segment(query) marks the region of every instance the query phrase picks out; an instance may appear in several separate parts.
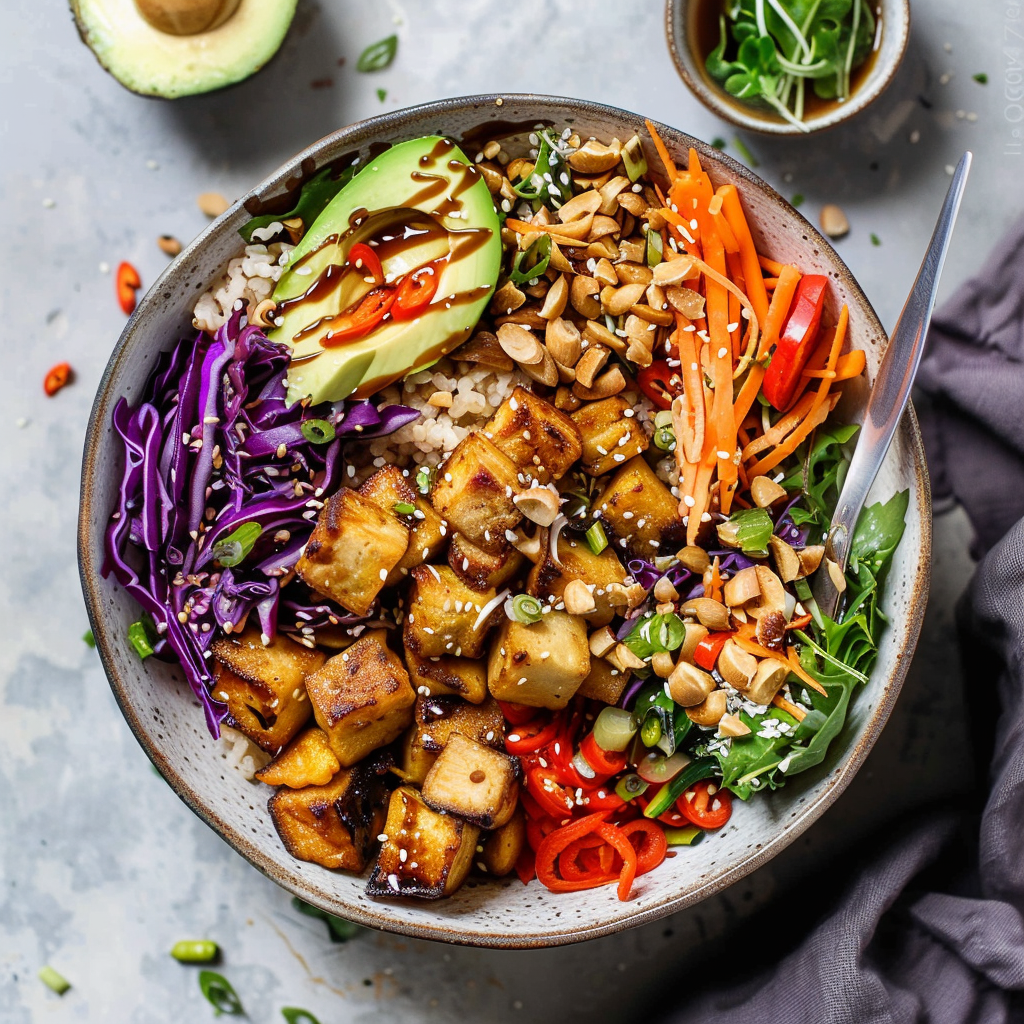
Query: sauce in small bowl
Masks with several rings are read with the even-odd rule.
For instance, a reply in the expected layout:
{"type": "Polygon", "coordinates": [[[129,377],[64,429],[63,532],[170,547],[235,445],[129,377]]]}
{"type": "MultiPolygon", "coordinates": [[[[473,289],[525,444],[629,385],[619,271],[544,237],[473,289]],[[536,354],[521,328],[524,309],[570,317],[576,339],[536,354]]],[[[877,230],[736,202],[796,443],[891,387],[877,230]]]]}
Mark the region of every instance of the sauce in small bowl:
{"type": "Polygon", "coordinates": [[[720,19],[726,0],[666,0],[666,28],[671,54],[681,77],[705,106],[721,117],[741,127],[769,134],[800,135],[832,127],[848,119],[874,101],[890,83],[903,58],[909,34],[909,0],[874,0],[875,31],[871,49],[866,58],[851,71],[849,95],[844,100],[818,98],[810,81],[805,90],[803,128],[786,120],[762,101],[747,102],[732,96],[707,72],[706,59],[720,42],[720,19]]]}

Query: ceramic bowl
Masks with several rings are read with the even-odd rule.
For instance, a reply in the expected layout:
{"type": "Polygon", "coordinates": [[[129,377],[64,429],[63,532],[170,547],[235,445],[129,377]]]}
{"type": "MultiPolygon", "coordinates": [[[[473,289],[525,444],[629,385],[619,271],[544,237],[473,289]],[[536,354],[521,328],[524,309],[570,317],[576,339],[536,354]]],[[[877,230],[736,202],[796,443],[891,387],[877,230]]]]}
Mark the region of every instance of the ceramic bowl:
{"type": "MultiPolygon", "coordinates": [[[[571,126],[585,136],[628,138],[644,129],[642,116],[595,103],[527,95],[486,96],[446,100],[376,117],[335,132],[298,155],[230,207],[182,252],[143,298],[114,349],[95,400],[85,446],[79,531],[80,576],[103,665],[125,718],[152,761],[183,801],[241,855],[285,888],[318,907],[365,925],[421,937],[485,946],[528,947],[569,943],[644,923],[696,903],[762,865],[809,827],[845,788],[863,762],[892,709],[916,643],[926,602],[930,556],[930,498],[922,445],[914,412],[908,408],[876,485],[883,498],[904,487],[911,491],[907,533],[898,551],[883,604],[891,620],[872,678],[858,693],[847,724],[820,768],[795,777],[784,789],[739,804],[729,824],[696,848],[684,850],[638,882],[633,899],[620,903],[611,887],[557,896],[536,883],[525,886],[514,876],[500,881],[471,878],[452,898],[440,901],[375,901],[364,895],[365,879],[296,860],[284,850],[266,810],[270,789],[248,781],[227,766],[217,743],[208,736],[200,708],[175,666],[138,658],[126,639],[127,626],[139,616],[138,608],[121,588],[101,575],[103,531],[116,499],[123,461],[110,416],[119,397],[137,402],[157,357],[190,328],[193,302],[242,245],[237,229],[248,219],[245,203],[278,195],[297,174],[349,153],[367,154],[375,144],[440,132],[464,139],[510,135],[509,147],[526,152],[529,132],[539,125],[571,126]]],[[[876,373],[886,337],[873,308],[840,258],[818,232],[766,184],[737,162],[670,127],[656,127],[681,162],[692,145],[715,183],[734,182],[740,189],[760,252],[831,278],[829,318],[836,319],[841,302],[850,306],[850,341],[867,352],[868,377],[876,373]]],[[[657,168],[657,158],[648,144],[649,166],[657,168]]]]}
{"type": "Polygon", "coordinates": [[[799,136],[834,127],[850,119],[873,103],[891,83],[903,59],[908,44],[910,27],[910,0],[876,0],[881,28],[875,39],[875,50],[864,73],[855,84],[850,97],[844,102],[831,105],[804,118],[806,131],[776,115],[767,108],[754,107],[732,97],[707,73],[704,63],[707,48],[700,46],[698,24],[713,0],[666,0],[665,19],[669,50],[679,73],[688,87],[712,113],[742,128],[770,135],[799,136]]]}

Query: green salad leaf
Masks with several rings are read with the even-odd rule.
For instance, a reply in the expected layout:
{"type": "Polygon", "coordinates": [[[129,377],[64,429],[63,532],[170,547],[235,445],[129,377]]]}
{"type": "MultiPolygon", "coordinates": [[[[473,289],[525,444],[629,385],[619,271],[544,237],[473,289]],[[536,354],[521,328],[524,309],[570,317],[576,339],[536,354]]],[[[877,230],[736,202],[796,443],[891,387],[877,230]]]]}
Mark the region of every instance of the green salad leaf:
{"type": "Polygon", "coordinates": [[[542,205],[556,211],[572,197],[572,179],[571,170],[558,140],[554,138],[546,130],[538,133],[538,149],[534,169],[528,177],[513,185],[513,189],[518,196],[532,203],[536,212],[542,205]]]}
{"type": "Polygon", "coordinates": [[[796,454],[797,467],[781,481],[781,486],[790,491],[801,490],[803,497],[803,505],[792,508],[788,514],[796,526],[808,524],[825,527],[829,522],[845,477],[852,453],[850,443],[860,428],[856,423],[817,430],[808,443],[802,446],[796,454]]]}

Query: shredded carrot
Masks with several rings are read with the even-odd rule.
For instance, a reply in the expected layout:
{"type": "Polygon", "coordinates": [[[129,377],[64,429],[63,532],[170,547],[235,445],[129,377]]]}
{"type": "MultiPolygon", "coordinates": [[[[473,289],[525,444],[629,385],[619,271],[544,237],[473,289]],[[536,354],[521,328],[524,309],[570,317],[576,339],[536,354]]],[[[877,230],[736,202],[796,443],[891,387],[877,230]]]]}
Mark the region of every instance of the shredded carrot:
{"type": "Polygon", "coordinates": [[[723,583],[719,566],[719,556],[715,556],[710,572],[710,581],[707,596],[712,600],[722,602],[722,591],[723,583]]]}
{"type": "Polygon", "coordinates": [[[757,259],[759,264],[762,269],[777,277],[781,274],[783,265],[764,256],[758,255],[757,259]]]}
{"type": "Polygon", "coordinates": [[[835,381],[843,381],[860,375],[866,367],[866,357],[864,351],[858,349],[842,355],[838,359],[834,372],[826,369],[804,370],[803,376],[809,378],[825,378],[835,381]]]}
{"type": "Polygon", "coordinates": [[[809,412],[813,403],[813,396],[807,395],[788,413],[781,418],[772,428],[750,443],[741,454],[741,461],[746,462],[753,456],[765,450],[782,442],[790,432],[795,429],[809,412]]]}
{"type": "Polygon", "coordinates": [[[716,229],[723,242],[726,252],[730,254],[739,254],[740,249],[738,240],[731,226],[723,214],[720,212],[715,214],[711,215],[716,229]]]}
{"type": "Polygon", "coordinates": [[[691,545],[695,544],[702,518],[707,509],[709,501],[711,476],[715,466],[716,459],[712,433],[711,439],[712,443],[708,448],[709,454],[703,458],[697,470],[692,495],[695,503],[683,514],[687,515],[687,544],[691,545]]]}
{"type": "Polygon", "coordinates": [[[745,421],[750,410],[759,393],[765,372],[765,368],[759,363],[753,363],[736,400],[734,411],[734,418],[737,424],[741,424],[745,421]]]}
{"type": "Polygon", "coordinates": [[[778,281],[773,294],[756,356],[759,360],[767,356],[773,345],[777,343],[797,287],[802,275],[794,266],[786,265],[781,270],[778,276],[778,281]]]}
{"type": "Polygon", "coordinates": [[[771,650],[762,646],[750,638],[753,629],[747,624],[748,630],[741,629],[732,639],[744,650],[758,657],[769,658],[783,663],[807,685],[823,695],[828,695],[820,683],[807,673],[800,664],[793,647],[789,648],[787,654],[771,650]]]}
{"type": "Polygon", "coordinates": [[[779,279],[776,276],[771,278],[762,278],[762,283],[766,290],[773,290],[777,287],[779,279]]]}
{"type": "Polygon", "coordinates": [[[647,128],[670,181],[674,181],[678,176],[677,168],[661,138],[651,121],[646,118],[645,123],[647,128]]]}
{"type": "Polygon", "coordinates": [[[806,711],[787,700],[778,693],[772,700],[773,705],[785,711],[798,721],[802,721],[806,716],[806,711]]]}
{"type": "Polygon", "coordinates": [[[769,304],[762,280],[758,258],[747,220],[744,214],[738,191],[734,185],[728,184],[718,189],[717,194],[722,197],[722,211],[737,241],[746,290],[759,323],[763,325],[767,318],[769,304]]]}

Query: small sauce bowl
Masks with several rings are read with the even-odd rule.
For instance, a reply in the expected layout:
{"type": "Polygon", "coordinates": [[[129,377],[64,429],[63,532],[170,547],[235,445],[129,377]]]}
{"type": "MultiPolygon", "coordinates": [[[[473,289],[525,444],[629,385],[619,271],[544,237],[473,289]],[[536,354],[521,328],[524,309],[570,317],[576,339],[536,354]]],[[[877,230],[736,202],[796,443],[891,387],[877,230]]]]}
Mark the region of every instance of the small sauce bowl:
{"type": "Polygon", "coordinates": [[[682,79],[699,100],[713,113],[738,127],[765,134],[784,136],[800,136],[835,127],[853,117],[876,100],[893,80],[906,52],[910,28],[910,0],[873,0],[877,25],[873,49],[870,56],[852,73],[850,95],[845,101],[819,100],[810,89],[803,122],[805,130],[787,121],[762,103],[751,104],[730,95],[706,70],[705,59],[719,41],[718,17],[723,5],[722,0],[666,0],[666,32],[671,56],[682,79]]]}

